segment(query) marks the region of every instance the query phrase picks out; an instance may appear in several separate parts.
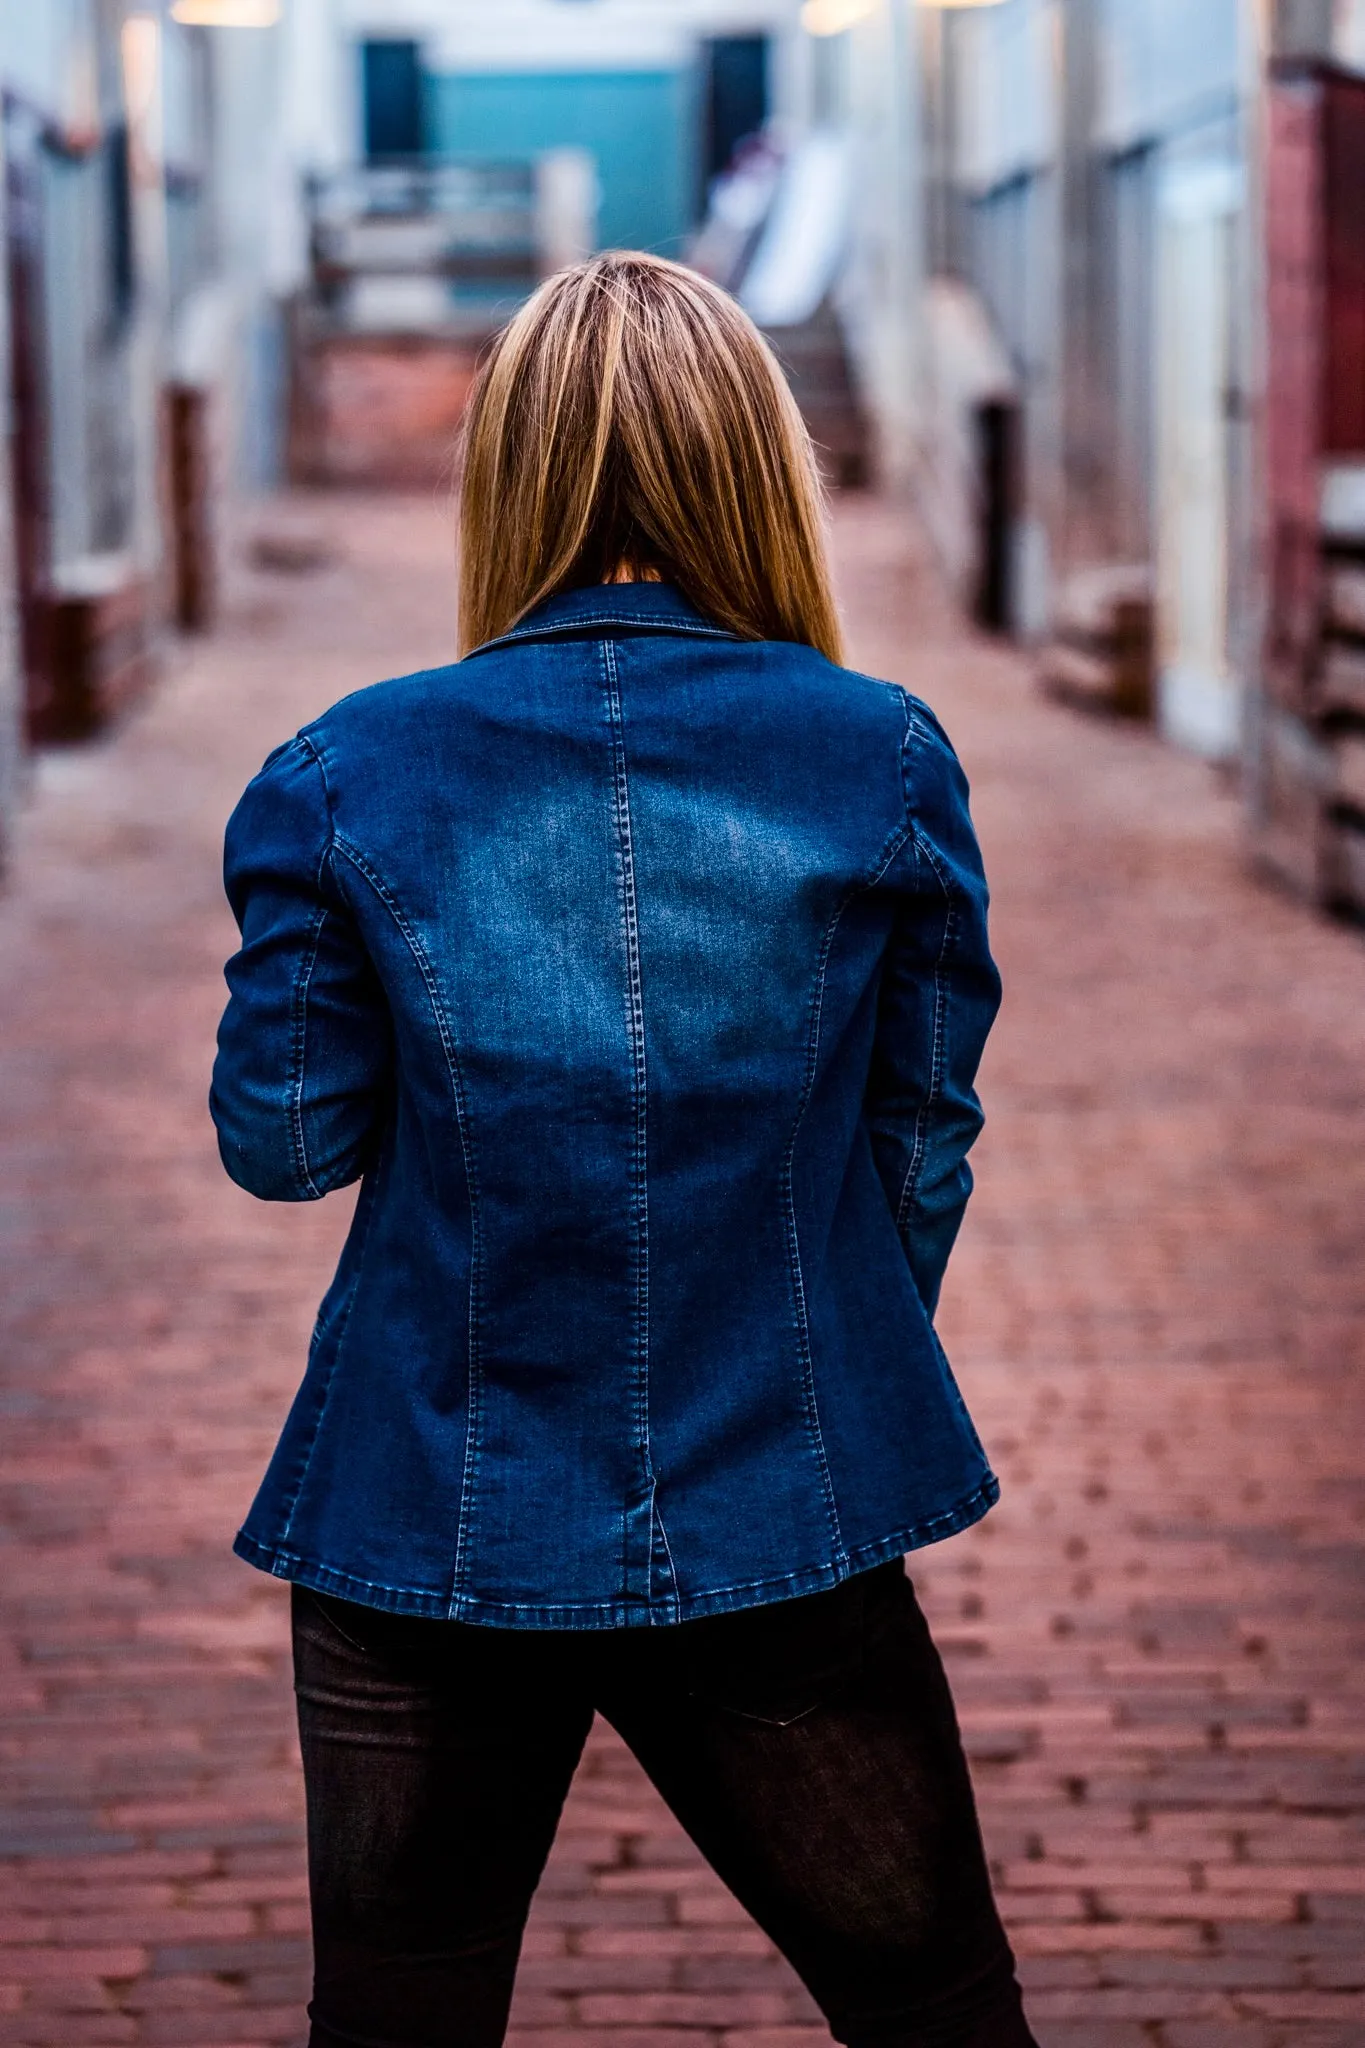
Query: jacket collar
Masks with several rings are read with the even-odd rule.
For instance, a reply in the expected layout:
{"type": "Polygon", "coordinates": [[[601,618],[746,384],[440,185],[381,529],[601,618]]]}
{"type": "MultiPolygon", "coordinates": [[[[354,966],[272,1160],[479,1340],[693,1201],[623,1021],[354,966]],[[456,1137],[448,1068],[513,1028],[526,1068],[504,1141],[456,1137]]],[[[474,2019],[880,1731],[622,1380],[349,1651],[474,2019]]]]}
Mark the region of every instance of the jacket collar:
{"type": "Polygon", "coordinates": [[[676,586],[664,583],[637,582],[626,584],[597,585],[564,591],[542,602],[508,632],[471,651],[475,655],[525,640],[545,640],[612,629],[637,633],[679,634],[732,640],[737,637],[700,613],[676,586]]]}

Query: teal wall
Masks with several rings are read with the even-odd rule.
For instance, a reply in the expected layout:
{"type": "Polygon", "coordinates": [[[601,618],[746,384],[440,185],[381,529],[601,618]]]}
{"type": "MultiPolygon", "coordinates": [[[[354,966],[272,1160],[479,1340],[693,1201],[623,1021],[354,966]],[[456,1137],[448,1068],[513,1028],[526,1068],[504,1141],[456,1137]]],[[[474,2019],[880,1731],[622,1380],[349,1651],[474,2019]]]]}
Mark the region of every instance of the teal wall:
{"type": "Polygon", "coordinates": [[[595,156],[602,190],[598,238],[603,247],[639,247],[675,255],[693,223],[698,186],[695,82],[690,70],[664,72],[437,74],[427,79],[427,145],[434,153],[519,158],[553,147],[580,146],[595,156]]]}

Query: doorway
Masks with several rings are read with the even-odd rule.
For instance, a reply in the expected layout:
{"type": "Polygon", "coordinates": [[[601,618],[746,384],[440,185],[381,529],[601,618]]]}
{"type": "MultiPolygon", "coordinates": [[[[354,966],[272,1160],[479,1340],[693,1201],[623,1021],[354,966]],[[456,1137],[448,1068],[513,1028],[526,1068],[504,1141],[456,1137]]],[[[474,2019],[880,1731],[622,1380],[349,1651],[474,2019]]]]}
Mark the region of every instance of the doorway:
{"type": "Polygon", "coordinates": [[[1158,208],[1157,337],[1157,617],[1160,716],[1163,728],[1175,742],[1213,758],[1235,754],[1241,741],[1241,695],[1229,658],[1229,582],[1231,329],[1235,222],[1242,200],[1238,168],[1222,158],[1169,165],[1162,180],[1158,208]]]}
{"type": "Polygon", "coordinates": [[[366,161],[370,164],[419,157],[424,145],[421,49],[417,41],[409,39],[370,39],[361,44],[363,125],[366,161]]]}
{"type": "Polygon", "coordinates": [[[769,42],[763,35],[716,37],[706,45],[702,167],[706,187],[729,167],[739,144],[762,131],[769,112],[769,42]]]}

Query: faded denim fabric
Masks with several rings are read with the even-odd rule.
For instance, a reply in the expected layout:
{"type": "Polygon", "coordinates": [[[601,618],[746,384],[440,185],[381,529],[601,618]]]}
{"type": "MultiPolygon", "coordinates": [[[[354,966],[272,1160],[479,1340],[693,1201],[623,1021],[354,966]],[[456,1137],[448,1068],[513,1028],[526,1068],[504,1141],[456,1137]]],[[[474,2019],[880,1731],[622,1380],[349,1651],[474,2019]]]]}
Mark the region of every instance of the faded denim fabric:
{"type": "Polygon", "coordinates": [[[546,1629],[665,1623],[817,1591],[978,1520],[999,1494],[931,1322],[971,1182],[965,1157],[982,1121],[972,1083],[1000,993],[985,934],[987,893],[957,758],[925,705],[794,644],[743,642],[705,620],[672,587],[636,583],[566,593],[458,665],[378,685],[345,699],[270,757],[228,824],[225,881],[243,941],[231,964],[211,1103],[228,1172],[262,1199],[311,1200],[364,1176],[353,1225],[317,1322],[306,1373],[237,1552],[275,1575],[393,1612],[546,1629]]]}

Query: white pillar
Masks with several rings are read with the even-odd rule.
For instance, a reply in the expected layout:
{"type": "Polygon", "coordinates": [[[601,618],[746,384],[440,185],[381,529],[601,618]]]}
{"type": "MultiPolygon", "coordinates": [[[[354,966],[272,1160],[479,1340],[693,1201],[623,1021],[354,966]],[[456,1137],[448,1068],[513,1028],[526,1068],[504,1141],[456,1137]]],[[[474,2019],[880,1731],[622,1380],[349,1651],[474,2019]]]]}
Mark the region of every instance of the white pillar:
{"type": "Polygon", "coordinates": [[[18,628],[18,599],[13,525],[11,385],[10,381],[7,234],[5,214],[6,174],[3,121],[0,121],[0,866],[8,860],[21,784],[23,753],[23,706],[24,688],[18,628]]]}
{"type": "Polygon", "coordinates": [[[161,406],[166,367],[168,284],[163,150],[164,32],[159,14],[139,11],[128,14],[121,29],[121,58],[128,123],[135,278],[135,301],[130,350],[133,413],[134,505],[132,548],[141,574],[153,579],[160,574],[164,552],[160,490],[161,406]]]}

